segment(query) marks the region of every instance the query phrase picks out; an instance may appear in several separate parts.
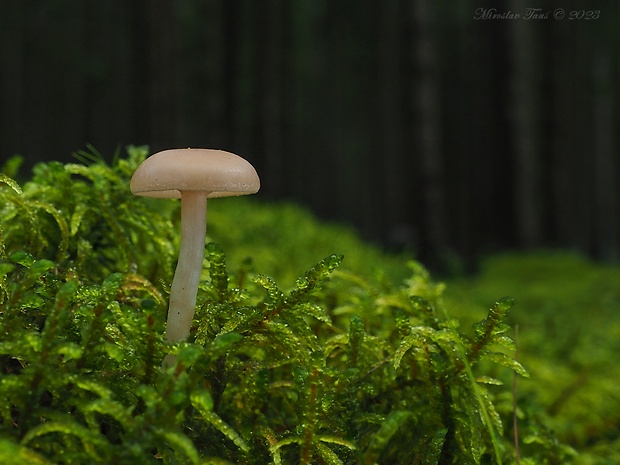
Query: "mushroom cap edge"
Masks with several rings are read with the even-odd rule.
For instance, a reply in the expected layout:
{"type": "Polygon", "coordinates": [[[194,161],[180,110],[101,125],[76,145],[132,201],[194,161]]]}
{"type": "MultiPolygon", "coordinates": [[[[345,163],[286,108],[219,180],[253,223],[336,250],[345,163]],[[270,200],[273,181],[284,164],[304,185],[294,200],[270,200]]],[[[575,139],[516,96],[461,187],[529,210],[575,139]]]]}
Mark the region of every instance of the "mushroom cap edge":
{"type": "Polygon", "coordinates": [[[247,195],[256,193],[260,187],[260,180],[254,168],[248,161],[237,155],[226,151],[211,149],[170,149],[155,153],[146,159],[136,170],[131,178],[130,185],[131,192],[135,195],[162,198],[181,198],[181,191],[199,191],[208,192],[207,198],[247,195]]]}

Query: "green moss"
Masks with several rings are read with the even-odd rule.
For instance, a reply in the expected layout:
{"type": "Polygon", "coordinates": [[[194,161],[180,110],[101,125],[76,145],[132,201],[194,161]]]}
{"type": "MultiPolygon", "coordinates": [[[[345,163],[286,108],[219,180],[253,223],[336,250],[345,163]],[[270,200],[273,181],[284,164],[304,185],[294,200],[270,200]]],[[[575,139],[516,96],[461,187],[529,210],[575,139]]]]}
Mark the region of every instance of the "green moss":
{"type": "Polygon", "coordinates": [[[349,229],[340,225],[319,223],[309,212],[289,203],[264,203],[254,197],[221,198],[209,204],[208,237],[222,246],[227,252],[227,258],[233,268],[241,267],[245,261],[250,259],[254,268],[291,286],[301,270],[305,269],[313,265],[319,257],[324,257],[336,251],[346,256],[345,267],[365,277],[376,279],[386,279],[392,281],[405,279],[408,273],[402,257],[391,256],[381,252],[379,248],[363,242],[349,229]]]}
{"type": "MultiPolygon", "coordinates": [[[[500,379],[528,373],[515,358],[507,321],[513,300],[501,299],[467,332],[443,303],[444,285],[434,282],[420,263],[386,255],[360,242],[352,233],[336,226],[321,227],[306,213],[290,205],[271,206],[250,200],[214,201],[210,203],[209,236],[195,319],[189,341],[168,346],[163,340],[167,295],[178,248],[178,204],[173,201],[138,198],[128,193],[128,179],[147,153],[145,149],[130,147],[126,158],[116,158],[111,166],[84,154],[89,164],[38,164],[30,181],[19,186],[7,176],[1,178],[0,305],[0,457],[35,463],[94,464],[156,463],[269,464],[462,464],[515,463],[511,386],[500,379]],[[168,352],[176,355],[176,365],[163,370],[160,363],[168,352]]],[[[524,407],[518,412],[524,425],[522,463],[568,463],[574,454],[524,407]]]]}
{"type": "Polygon", "coordinates": [[[521,402],[565,441],[575,446],[581,453],[575,463],[592,464],[614,464],[620,455],[620,397],[617,392],[620,381],[620,366],[617,361],[620,350],[620,268],[594,263],[578,255],[564,252],[541,251],[537,253],[499,255],[486,260],[479,275],[472,279],[462,279],[451,282],[445,295],[446,302],[462,321],[473,321],[480,316],[479,308],[499,293],[508,293],[518,297],[519,304],[508,318],[512,326],[519,326],[519,358],[531,374],[531,380],[519,381],[518,396],[521,402]]]}

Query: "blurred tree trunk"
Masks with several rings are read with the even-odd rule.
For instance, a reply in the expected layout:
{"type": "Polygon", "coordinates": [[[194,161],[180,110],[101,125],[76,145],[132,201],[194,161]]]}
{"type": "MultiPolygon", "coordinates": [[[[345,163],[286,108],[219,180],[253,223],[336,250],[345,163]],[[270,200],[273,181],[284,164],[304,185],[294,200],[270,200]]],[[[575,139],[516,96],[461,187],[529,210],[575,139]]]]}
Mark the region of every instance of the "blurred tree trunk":
{"type": "MultiPolygon", "coordinates": [[[[136,0],[130,3],[130,24],[131,66],[127,70],[131,84],[131,106],[132,120],[135,125],[133,144],[147,144],[155,151],[172,147],[177,139],[179,116],[179,64],[177,60],[179,53],[179,19],[176,3],[165,0],[136,0]]],[[[107,117],[112,117],[108,112],[107,117]]]]}
{"type": "Polygon", "coordinates": [[[287,155],[286,169],[288,174],[280,181],[285,185],[287,194],[306,205],[314,206],[317,213],[331,218],[338,207],[334,183],[334,170],[331,165],[339,155],[337,141],[334,141],[334,133],[338,132],[338,122],[333,119],[339,101],[336,95],[331,99],[330,91],[338,84],[338,64],[331,61],[338,52],[338,44],[334,43],[331,48],[327,47],[328,40],[333,32],[327,21],[327,9],[338,2],[327,3],[323,0],[291,0],[291,46],[294,51],[289,61],[291,75],[286,87],[288,107],[286,120],[292,125],[290,130],[291,150],[287,155]]]}
{"type": "MultiPolygon", "coordinates": [[[[515,155],[515,202],[519,243],[526,247],[536,247],[541,245],[543,236],[542,213],[544,199],[541,192],[542,180],[540,129],[540,120],[542,95],[539,81],[538,56],[542,47],[536,35],[536,22],[528,20],[521,21],[515,20],[508,22],[510,26],[512,69],[510,74],[511,84],[510,100],[508,107],[513,109],[511,115],[513,148],[515,155]]],[[[526,11],[530,4],[525,0],[510,0],[510,11],[526,11]]]]}
{"type": "MultiPolygon", "coordinates": [[[[68,123],[63,135],[63,142],[78,138],[82,144],[92,144],[97,151],[110,154],[114,150],[127,143],[142,144],[150,143],[146,133],[141,134],[142,138],[136,137],[137,129],[148,122],[147,111],[143,108],[135,92],[147,67],[137,68],[134,63],[134,47],[146,47],[142,43],[147,41],[139,35],[140,43],[127,45],[132,33],[133,10],[129,8],[120,8],[112,2],[83,2],[70,8],[70,15],[77,14],[73,24],[64,30],[67,43],[77,43],[76,48],[73,52],[73,61],[66,69],[73,70],[84,67],[86,72],[77,73],[67,72],[66,88],[69,95],[65,104],[65,119],[68,123]],[[114,34],[91,33],[95,31],[114,31],[114,34]]],[[[83,145],[78,145],[71,150],[84,149],[83,145]]],[[[149,90],[145,89],[144,96],[149,90]]]]}
{"type": "Polygon", "coordinates": [[[613,86],[610,51],[605,48],[599,48],[594,56],[592,66],[594,86],[593,132],[596,210],[597,254],[601,259],[613,261],[618,259],[620,232],[618,228],[618,191],[616,187],[617,171],[617,162],[615,158],[614,141],[613,86]]]}
{"type": "Polygon", "coordinates": [[[10,14],[6,11],[0,15],[0,109],[0,138],[3,142],[3,152],[0,156],[8,156],[23,150],[27,147],[23,132],[24,114],[24,89],[26,81],[25,64],[25,37],[28,33],[26,25],[26,15],[27,5],[23,2],[15,2],[10,14]]]}
{"type": "Polygon", "coordinates": [[[261,78],[264,55],[262,51],[265,46],[266,31],[262,30],[261,23],[262,16],[261,10],[265,8],[265,4],[249,0],[239,0],[236,17],[230,18],[235,22],[237,45],[234,51],[235,57],[234,93],[231,97],[233,117],[233,136],[232,143],[240,153],[247,154],[254,150],[258,151],[260,158],[264,158],[265,154],[261,142],[262,91],[261,78]]]}
{"type": "Polygon", "coordinates": [[[439,79],[435,32],[434,3],[430,0],[416,0],[411,2],[411,10],[414,35],[413,40],[413,60],[418,73],[416,86],[413,92],[413,112],[418,122],[418,127],[414,134],[418,142],[416,146],[420,153],[424,182],[424,220],[426,241],[430,250],[440,254],[445,253],[448,246],[448,222],[446,216],[445,172],[441,145],[439,79]]]}
{"type": "MultiPolygon", "coordinates": [[[[319,117],[326,133],[319,136],[326,144],[324,151],[324,174],[320,175],[334,192],[337,198],[328,200],[330,216],[351,224],[365,225],[377,221],[377,214],[382,204],[382,196],[377,196],[372,186],[380,184],[381,175],[369,170],[376,152],[376,142],[380,132],[376,114],[377,109],[376,100],[377,64],[374,60],[377,44],[377,3],[370,3],[367,9],[358,11],[347,20],[341,19],[356,8],[355,1],[345,0],[339,2],[327,1],[325,18],[329,33],[328,40],[324,45],[328,61],[323,66],[322,84],[327,88],[326,103],[319,117]],[[365,47],[361,46],[359,39],[362,35],[370,40],[365,47]]],[[[326,190],[325,184],[318,189],[326,190]]]]}
{"type": "Polygon", "coordinates": [[[456,16],[440,15],[436,16],[438,37],[441,47],[440,74],[437,78],[441,85],[442,108],[441,125],[446,128],[446,136],[442,138],[441,152],[445,162],[442,176],[446,187],[446,210],[449,245],[458,256],[460,263],[454,262],[449,266],[460,266],[464,263],[470,264],[473,260],[476,236],[474,216],[476,212],[474,190],[472,186],[477,163],[475,157],[479,155],[470,145],[472,141],[473,126],[482,115],[475,113],[474,103],[483,96],[476,94],[477,86],[476,79],[481,77],[471,75],[476,68],[471,61],[479,55],[485,56],[476,46],[475,35],[475,23],[471,19],[470,11],[465,2],[455,7],[456,16]],[[455,44],[439,31],[450,31],[451,37],[459,37],[455,44]],[[460,14],[463,7],[467,10],[465,14],[460,14]]]}
{"type": "Polygon", "coordinates": [[[553,90],[553,129],[551,152],[552,156],[553,208],[554,225],[556,229],[555,240],[564,247],[590,253],[592,241],[593,199],[591,193],[593,182],[591,175],[591,148],[589,138],[583,136],[589,126],[590,112],[586,89],[588,88],[585,76],[589,70],[585,67],[575,68],[574,62],[584,63],[583,48],[575,22],[558,22],[551,25],[553,55],[551,77],[554,83],[553,90]]]}
{"type": "Polygon", "coordinates": [[[131,66],[128,73],[128,79],[131,84],[133,100],[130,110],[131,118],[135,125],[133,144],[149,144],[153,150],[157,150],[150,138],[150,122],[149,118],[150,110],[149,94],[151,89],[150,82],[150,44],[149,23],[144,15],[148,10],[148,0],[136,0],[128,4],[131,11],[129,38],[131,46],[131,66]]]}
{"type": "Polygon", "coordinates": [[[148,88],[149,112],[148,116],[149,126],[149,140],[152,145],[159,148],[171,148],[177,138],[178,128],[178,103],[180,95],[178,70],[179,66],[177,59],[179,51],[178,42],[179,29],[178,24],[178,13],[176,9],[176,3],[168,0],[151,0],[143,4],[144,10],[139,14],[146,15],[148,23],[148,71],[149,77],[148,88]]]}
{"type": "Polygon", "coordinates": [[[366,227],[372,228],[371,235],[378,237],[387,236],[393,246],[404,246],[408,241],[406,235],[411,221],[408,205],[410,197],[408,186],[411,182],[408,166],[411,162],[412,155],[405,153],[402,121],[401,104],[402,97],[406,91],[403,87],[401,79],[402,73],[401,65],[402,55],[401,32],[402,2],[398,0],[387,0],[377,4],[378,29],[377,68],[377,128],[373,138],[376,145],[375,154],[369,161],[369,169],[376,173],[384,173],[382,188],[383,194],[380,205],[372,209],[380,220],[366,227]]]}
{"type": "Polygon", "coordinates": [[[178,57],[180,73],[179,96],[179,139],[184,141],[184,145],[232,149],[232,108],[230,95],[234,95],[233,85],[235,72],[234,62],[237,39],[235,33],[235,25],[238,20],[235,8],[238,2],[228,2],[224,0],[201,2],[187,0],[180,3],[179,13],[180,17],[179,42],[181,50],[178,57]]]}
{"type": "Polygon", "coordinates": [[[258,62],[256,78],[259,84],[259,136],[258,147],[262,154],[261,160],[263,177],[263,181],[271,187],[271,193],[278,196],[282,195],[283,184],[279,182],[285,175],[283,153],[283,129],[284,79],[287,77],[285,73],[285,42],[287,38],[285,31],[285,23],[288,19],[288,2],[283,3],[278,0],[267,0],[262,3],[258,14],[258,29],[259,45],[258,62]]]}

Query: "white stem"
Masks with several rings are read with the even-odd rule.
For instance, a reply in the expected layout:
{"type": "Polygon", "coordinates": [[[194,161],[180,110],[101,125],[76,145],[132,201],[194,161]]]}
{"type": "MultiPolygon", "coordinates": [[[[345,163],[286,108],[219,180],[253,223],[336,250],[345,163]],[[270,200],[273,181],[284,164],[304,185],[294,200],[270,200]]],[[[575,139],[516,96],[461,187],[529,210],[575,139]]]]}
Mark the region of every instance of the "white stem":
{"type": "Polygon", "coordinates": [[[185,340],[189,334],[195,310],[198,287],[200,280],[204,256],[204,251],[206,232],[207,192],[186,191],[181,193],[181,240],[179,257],[171,288],[166,333],[167,342],[175,342],[185,340]]]}

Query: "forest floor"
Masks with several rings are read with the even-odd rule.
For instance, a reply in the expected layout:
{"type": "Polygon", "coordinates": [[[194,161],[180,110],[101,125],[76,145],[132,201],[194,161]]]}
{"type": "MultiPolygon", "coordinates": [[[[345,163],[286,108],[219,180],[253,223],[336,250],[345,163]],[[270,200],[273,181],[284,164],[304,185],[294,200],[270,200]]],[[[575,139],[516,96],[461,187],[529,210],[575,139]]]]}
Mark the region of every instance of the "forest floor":
{"type": "Polygon", "coordinates": [[[546,424],[553,428],[560,439],[581,453],[576,463],[620,463],[620,365],[618,361],[620,344],[620,267],[597,264],[573,253],[548,251],[491,256],[483,264],[480,273],[473,277],[448,280],[444,298],[451,315],[458,318],[465,327],[483,317],[486,309],[498,298],[508,295],[516,299],[517,304],[511,311],[512,337],[518,341],[518,358],[530,373],[531,379],[518,379],[517,400],[537,407],[546,424]],[[604,462],[593,457],[605,457],[604,462]]]}

